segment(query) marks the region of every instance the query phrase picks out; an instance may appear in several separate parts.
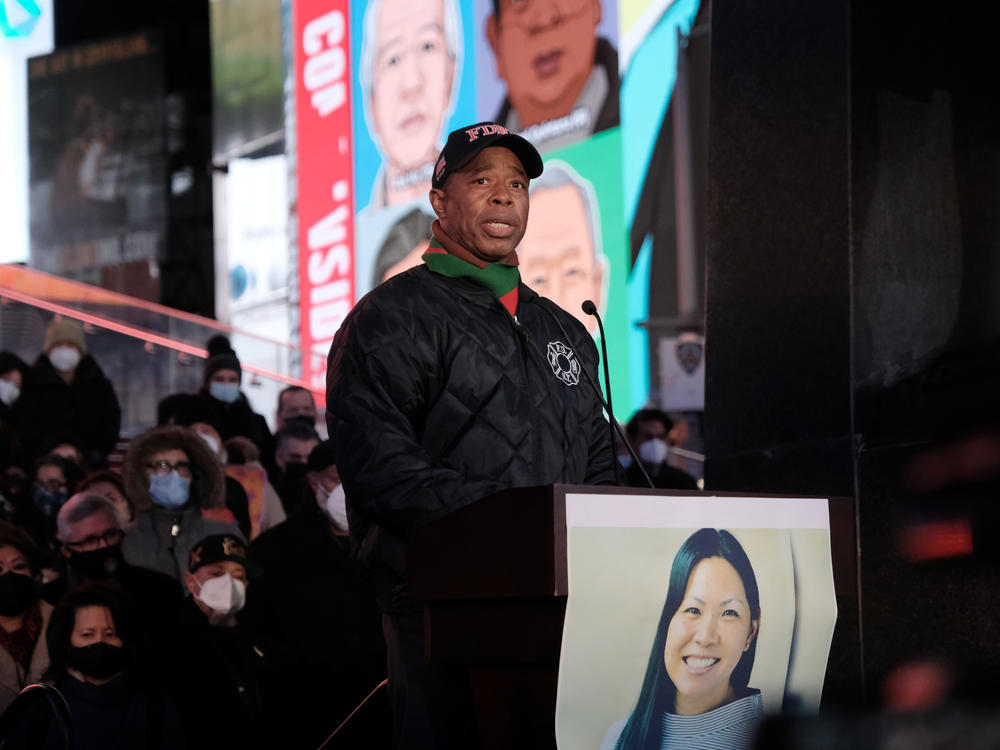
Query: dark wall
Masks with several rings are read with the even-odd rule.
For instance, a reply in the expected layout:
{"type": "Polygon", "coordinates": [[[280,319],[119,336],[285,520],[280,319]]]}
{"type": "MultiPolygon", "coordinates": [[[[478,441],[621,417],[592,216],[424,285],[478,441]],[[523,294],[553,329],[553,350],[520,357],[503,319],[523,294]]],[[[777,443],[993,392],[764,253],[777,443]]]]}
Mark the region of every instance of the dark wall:
{"type": "Polygon", "coordinates": [[[208,0],[173,0],[161,3],[125,2],[118,0],[54,0],[54,34],[56,49],[140,30],[153,30],[159,33],[165,53],[168,171],[168,222],[165,254],[160,260],[161,303],[214,318],[214,256],[212,210],[211,148],[211,61],[208,0]]]}
{"type": "Polygon", "coordinates": [[[817,477],[823,475],[822,492],[845,494],[851,492],[845,437],[850,435],[850,295],[848,169],[848,7],[846,2],[807,3],[779,2],[765,5],[713,3],[709,161],[706,326],[711,362],[706,374],[706,429],[709,460],[705,467],[713,489],[746,489],[747,472],[773,488],[795,492],[817,491],[817,477]]]}
{"type": "Polygon", "coordinates": [[[994,39],[1000,15],[995,5],[969,2],[949,5],[893,0],[827,0],[821,3],[713,4],[707,268],[706,488],[721,490],[848,495],[857,501],[860,548],[860,597],[842,602],[825,697],[835,702],[879,696],[886,674],[907,659],[933,657],[954,665],[956,679],[995,685],[1000,668],[1000,646],[981,623],[995,621],[996,557],[990,542],[1000,461],[983,458],[993,450],[1000,456],[1000,398],[996,395],[1000,364],[1000,113],[995,76],[1000,60],[994,39]],[[965,522],[974,539],[961,557],[913,555],[914,530],[965,522]],[[985,441],[986,452],[965,449],[971,435],[985,441]],[[972,601],[987,602],[974,614],[964,610],[972,601]],[[940,469],[929,482],[927,466],[940,469]]]}

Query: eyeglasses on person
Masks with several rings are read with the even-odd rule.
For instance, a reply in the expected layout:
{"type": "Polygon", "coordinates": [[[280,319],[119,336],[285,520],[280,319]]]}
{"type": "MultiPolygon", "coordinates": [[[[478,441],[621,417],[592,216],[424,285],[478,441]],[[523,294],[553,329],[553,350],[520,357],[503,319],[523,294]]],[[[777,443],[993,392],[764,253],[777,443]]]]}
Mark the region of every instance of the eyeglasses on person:
{"type": "Polygon", "coordinates": [[[121,543],[125,533],[120,529],[113,528],[100,535],[91,535],[75,542],[65,542],[64,546],[73,551],[79,552],[90,551],[97,549],[102,546],[114,546],[121,543]]]}
{"type": "Polygon", "coordinates": [[[164,476],[176,470],[179,475],[186,477],[191,477],[191,463],[188,461],[179,461],[175,463],[165,460],[152,462],[145,464],[146,468],[151,470],[153,474],[164,476]]]}

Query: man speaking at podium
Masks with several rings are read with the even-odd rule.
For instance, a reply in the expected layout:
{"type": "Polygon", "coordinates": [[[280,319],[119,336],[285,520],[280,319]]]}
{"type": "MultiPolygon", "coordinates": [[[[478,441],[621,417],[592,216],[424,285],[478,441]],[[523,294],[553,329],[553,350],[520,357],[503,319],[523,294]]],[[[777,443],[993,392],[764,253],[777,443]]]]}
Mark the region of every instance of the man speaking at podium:
{"type": "Polygon", "coordinates": [[[423,264],[387,280],[360,301],[340,328],[329,353],[327,392],[328,423],[346,493],[350,530],[362,561],[374,574],[387,645],[396,748],[476,748],[473,710],[460,676],[423,660],[423,606],[408,596],[405,545],[410,530],[506,488],[558,483],[613,484],[613,457],[608,426],[595,390],[598,352],[582,323],[520,282],[515,250],[528,225],[528,181],[542,174],[542,160],[532,144],[495,123],[485,122],[452,131],[434,167],[430,200],[437,217],[423,264]]]}

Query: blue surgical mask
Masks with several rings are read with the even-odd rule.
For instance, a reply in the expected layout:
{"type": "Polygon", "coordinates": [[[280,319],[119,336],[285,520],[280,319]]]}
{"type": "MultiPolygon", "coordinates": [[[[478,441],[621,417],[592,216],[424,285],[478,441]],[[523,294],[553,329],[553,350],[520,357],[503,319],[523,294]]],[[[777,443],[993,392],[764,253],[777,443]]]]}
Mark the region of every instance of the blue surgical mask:
{"type": "Polygon", "coordinates": [[[52,491],[44,487],[40,487],[33,492],[33,501],[36,508],[48,517],[55,517],[59,510],[68,498],[68,493],[64,491],[52,491]]]}
{"type": "Polygon", "coordinates": [[[187,503],[189,495],[190,480],[180,476],[176,470],[164,475],[153,474],[150,479],[150,493],[157,504],[166,509],[178,509],[187,503]]]}
{"type": "Polygon", "coordinates": [[[236,383],[227,383],[212,381],[209,385],[209,392],[212,397],[227,404],[232,404],[238,400],[240,393],[240,386],[236,383]]]}

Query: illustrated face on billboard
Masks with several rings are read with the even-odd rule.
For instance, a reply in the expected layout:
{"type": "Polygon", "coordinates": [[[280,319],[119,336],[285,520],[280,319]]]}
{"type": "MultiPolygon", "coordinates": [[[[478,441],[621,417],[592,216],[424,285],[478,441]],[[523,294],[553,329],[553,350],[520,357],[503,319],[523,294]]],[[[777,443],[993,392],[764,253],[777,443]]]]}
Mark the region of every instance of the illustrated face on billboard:
{"type": "Polygon", "coordinates": [[[380,247],[374,266],[371,288],[386,280],[422,262],[422,256],[428,247],[431,236],[432,217],[424,213],[419,209],[413,209],[401,217],[387,233],[380,247]]]}
{"type": "MultiPolygon", "coordinates": [[[[597,205],[588,205],[592,196],[567,176],[563,184],[549,188],[543,181],[531,187],[531,217],[518,251],[519,266],[522,280],[541,295],[550,298],[565,310],[576,317],[593,333],[596,323],[595,318],[582,312],[581,303],[590,298],[600,310],[604,272],[603,253],[600,257],[594,238],[595,226],[592,218],[597,212],[597,205]]],[[[547,172],[554,168],[549,164],[547,172]]]]}
{"type": "Polygon", "coordinates": [[[429,186],[430,170],[424,168],[436,159],[439,148],[439,139],[450,104],[456,69],[454,53],[450,50],[446,28],[445,3],[452,0],[383,0],[369,9],[374,15],[374,23],[365,27],[374,34],[374,39],[366,39],[373,53],[366,63],[370,65],[368,100],[373,135],[385,159],[385,204],[390,205],[403,202],[426,192],[429,186]]]}
{"type": "Polygon", "coordinates": [[[593,68],[597,41],[596,28],[601,18],[600,0],[494,0],[494,13],[487,21],[487,37],[496,57],[498,75],[506,82],[510,101],[519,118],[519,127],[524,128],[568,114],[584,87],[593,68]]]}
{"type": "Polygon", "coordinates": [[[384,281],[402,272],[418,265],[422,263],[422,256],[427,250],[429,246],[429,241],[425,240],[417,245],[401,260],[388,268],[382,276],[381,281],[384,281]]]}

